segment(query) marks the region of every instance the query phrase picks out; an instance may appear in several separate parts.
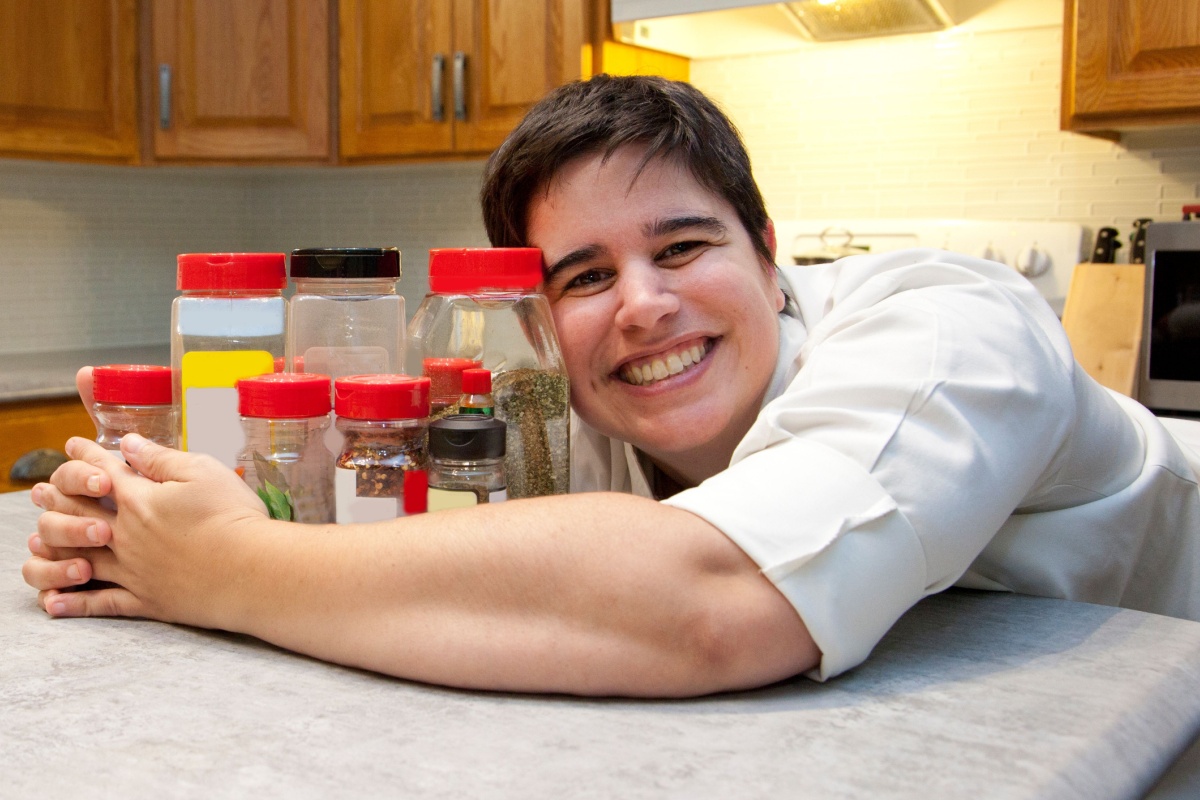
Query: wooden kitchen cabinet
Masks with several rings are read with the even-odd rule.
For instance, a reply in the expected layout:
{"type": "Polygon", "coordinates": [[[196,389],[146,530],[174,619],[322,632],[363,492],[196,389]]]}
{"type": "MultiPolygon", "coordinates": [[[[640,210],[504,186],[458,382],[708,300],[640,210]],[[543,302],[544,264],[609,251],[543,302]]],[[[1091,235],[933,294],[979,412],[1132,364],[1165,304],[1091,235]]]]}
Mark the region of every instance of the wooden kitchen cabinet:
{"type": "Polygon", "coordinates": [[[387,0],[341,0],[339,7],[340,100],[339,125],[341,158],[347,162],[381,160],[412,156],[483,155],[494,149],[527,111],[546,91],[581,75],[582,54],[587,28],[586,3],[576,0],[414,0],[400,4],[387,0]]]}
{"type": "Polygon", "coordinates": [[[1062,129],[1091,132],[1117,131],[1148,126],[1200,125],[1200,4],[1194,0],[1065,0],[1062,129]]]}
{"type": "Polygon", "coordinates": [[[78,397],[66,397],[44,400],[0,403],[0,493],[32,488],[33,483],[15,482],[10,479],[10,472],[15,461],[23,455],[37,449],[46,448],[62,451],[68,437],[77,436],[93,439],[96,435],[95,427],[78,397]]]}
{"type": "Polygon", "coordinates": [[[0,3],[0,156],[35,157],[134,164],[138,158],[138,53],[137,0],[5,0],[0,3]]]}
{"type": "Polygon", "coordinates": [[[144,86],[150,87],[144,122],[154,161],[326,161],[332,157],[331,109],[330,0],[151,0],[149,56],[144,69],[144,86]]]}

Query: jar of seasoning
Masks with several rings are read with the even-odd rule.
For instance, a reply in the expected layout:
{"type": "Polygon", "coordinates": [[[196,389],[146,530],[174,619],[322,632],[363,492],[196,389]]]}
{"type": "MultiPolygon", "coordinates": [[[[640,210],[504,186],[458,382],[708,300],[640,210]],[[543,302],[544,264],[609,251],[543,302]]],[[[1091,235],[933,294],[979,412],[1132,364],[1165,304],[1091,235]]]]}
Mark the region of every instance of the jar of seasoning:
{"type": "Polygon", "coordinates": [[[97,425],[97,442],[105,449],[119,453],[121,440],[126,434],[136,433],[156,443],[175,448],[177,440],[177,417],[172,401],[172,370],[167,366],[118,364],[94,367],[92,372],[94,401],[93,409],[97,425]]]}
{"type": "Polygon", "coordinates": [[[473,358],[425,358],[422,362],[422,374],[431,380],[430,394],[431,416],[435,418],[457,412],[457,406],[463,391],[463,376],[466,370],[480,367],[482,362],[473,358]]]}
{"type": "Polygon", "coordinates": [[[265,503],[271,518],[307,523],[329,523],[334,521],[333,455],[324,444],[324,436],[330,425],[330,380],[328,376],[302,373],[279,373],[246,378],[238,382],[239,409],[246,442],[237,457],[237,468],[247,483],[265,503]]]}
{"type": "Polygon", "coordinates": [[[405,325],[404,297],[395,291],[401,274],[401,252],[395,248],[312,248],[292,250],[288,269],[296,289],[288,303],[287,361],[290,371],[326,374],[335,379],[351,375],[400,373],[403,369],[405,325]]]}
{"type": "Polygon", "coordinates": [[[490,416],[494,416],[494,398],[492,394],[491,371],[486,369],[477,368],[465,370],[462,374],[462,393],[458,402],[458,413],[490,416]]]}
{"type": "Polygon", "coordinates": [[[178,255],[177,287],[183,293],[173,301],[171,347],[174,375],[173,400],[180,412],[180,445],[185,450],[208,453],[233,468],[244,441],[238,413],[238,380],[274,372],[277,359],[283,360],[285,345],[286,304],[282,292],[286,284],[283,253],[210,253],[178,255]]]}
{"type": "Polygon", "coordinates": [[[507,422],[506,469],[509,497],[516,498],[566,493],[569,489],[569,382],[547,301],[537,290],[542,278],[541,250],[529,248],[431,249],[429,264],[430,291],[414,315],[408,330],[409,369],[421,369],[425,358],[464,358],[476,360],[491,372],[496,418],[507,422]]]}
{"type": "Polygon", "coordinates": [[[429,427],[428,511],[433,511],[507,500],[507,485],[504,469],[506,426],[503,421],[479,414],[459,414],[432,421],[429,427]]]}
{"type": "Polygon", "coordinates": [[[430,381],[424,377],[416,378],[400,375],[363,375],[340,378],[334,381],[334,405],[337,429],[344,435],[342,449],[336,460],[335,479],[336,520],[339,524],[383,520],[407,515],[405,500],[406,473],[427,469],[427,435],[430,381]]]}

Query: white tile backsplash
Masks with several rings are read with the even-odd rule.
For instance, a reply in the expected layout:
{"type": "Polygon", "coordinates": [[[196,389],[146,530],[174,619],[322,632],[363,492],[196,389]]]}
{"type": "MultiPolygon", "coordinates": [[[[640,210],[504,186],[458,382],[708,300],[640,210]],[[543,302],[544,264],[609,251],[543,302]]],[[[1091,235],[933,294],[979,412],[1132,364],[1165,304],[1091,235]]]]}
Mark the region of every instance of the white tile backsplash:
{"type": "MultiPolygon", "coordinates": [[[[692,81],[724,106],[745,136],[769,210],[780,219],[811,217],[950,217],[1070,221],[1095,229],[1112,224],[1126,237],[1135,218],[1177,219],[1181,204],[1200,197],[1200,147],[1185,138],[1175,145],[1132,150],[1110,141],[1058,131],[1062,29],[1053,25],[1033,29],[912,36],[815,46],[794,53],[693,61],[692,81]]],[[[248,250],[281,251],[313,246],[399,246],[404,254],[402,287],[410,315],[426,290],[429,247],[486,245],[477,199],[482,161],[371,167],[297,168],[133,168],[0,160],[0,354],[86,346],[161,343],[167,341],[176,253],[193,251],[248,250]]]]}

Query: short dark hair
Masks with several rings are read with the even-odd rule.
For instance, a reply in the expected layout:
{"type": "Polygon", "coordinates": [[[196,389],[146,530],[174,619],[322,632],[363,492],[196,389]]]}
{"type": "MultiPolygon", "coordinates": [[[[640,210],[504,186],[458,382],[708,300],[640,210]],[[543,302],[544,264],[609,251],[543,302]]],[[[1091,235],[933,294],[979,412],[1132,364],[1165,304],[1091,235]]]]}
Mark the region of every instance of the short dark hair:
{"type": "Polygon", "coordinates": [[[762,196],[752,175],[749,156],[734,125],[709,98],[689,84],[650,76],[613,76],[601,74],[584,81],[576,81],[557,88],[535,105],[489,159],[485,168],[480,198],[486,230],[493,247],[526,246],[528,214],[534,194],[546,188],[563,165],[577,157],[599,153],[606,159],[622,146],[634,144],[646,146],[641,168],[655,158],[676,158],[702,186],[728,202],[734,209],[767,267],[773,264],[773,256],[764,236],[768,218],[762,196]]]}

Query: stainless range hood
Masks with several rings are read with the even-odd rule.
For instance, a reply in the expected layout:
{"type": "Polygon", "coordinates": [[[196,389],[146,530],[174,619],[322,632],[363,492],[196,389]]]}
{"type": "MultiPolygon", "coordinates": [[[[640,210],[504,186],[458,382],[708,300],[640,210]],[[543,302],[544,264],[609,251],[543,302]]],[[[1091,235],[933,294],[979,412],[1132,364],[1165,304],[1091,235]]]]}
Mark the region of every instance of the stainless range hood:
{"type": "Polygon", "coordinates": [[[872,37],[943,30],[959,22],[959,0],[794,0],[782,3],[763,3],[759,0],[612,0],[611,9],[615,37],[622,42],[698,58],[794,49],[806,43],[840,41],[872,37]]]}

